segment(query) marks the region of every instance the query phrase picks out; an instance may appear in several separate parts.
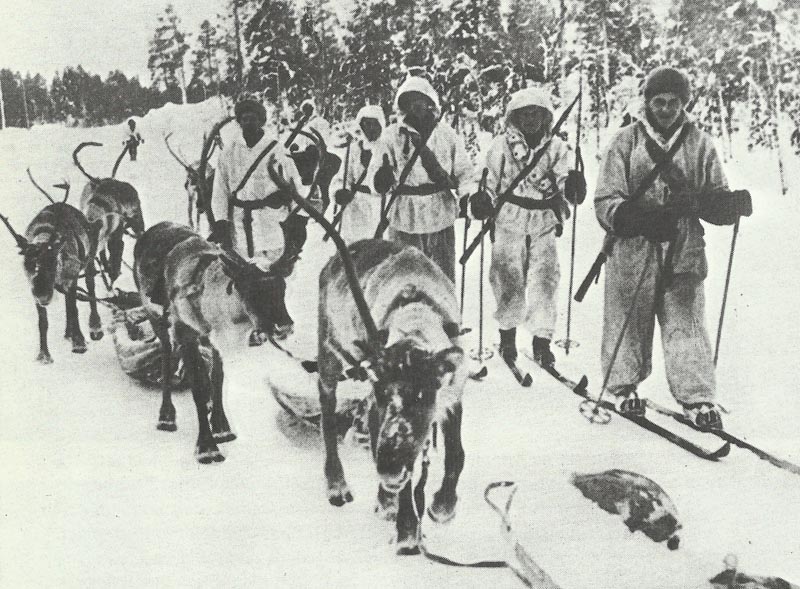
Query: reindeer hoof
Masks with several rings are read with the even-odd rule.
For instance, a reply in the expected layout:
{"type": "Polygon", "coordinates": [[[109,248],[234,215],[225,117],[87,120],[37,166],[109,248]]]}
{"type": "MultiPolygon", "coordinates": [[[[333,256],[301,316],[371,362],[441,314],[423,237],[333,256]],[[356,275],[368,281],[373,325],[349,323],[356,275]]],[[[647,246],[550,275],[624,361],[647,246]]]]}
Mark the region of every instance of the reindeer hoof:
{"type": "Polygon", "coordinates": [[[225,457],[221,454],[217,448],[207,448],[202,450],[198,448],[196,452],[197,459],[199,463],[204,464],[210,464],[214,462],[221,462],[225,460],[225,457]]]}
{"type": "Polygon", "coordinates": [[[78,354],[82,354],[86,352],[87,351],[87,347],[85,342],[79,342],[75,343],[74,341],[72,348],[72,353],[78,354]]]}
{"type": "Polygon", "coordinates": [[[382,488],[379,488],[375,509],[375,513],[378,518],[385,521],[396,521],[399,505],[399,496],[386,493],[382,488]]]}
{"type": "Polygon", "coordinates": [[[102,339],[104,334],[103,330],[101,329],[97,329],[99,330],[91,330],[90,333],[90,337],[92,341],[98,341],[102,339]]]}
{"type": "Polygon", "coordinates": [[[353,497],[346,484],[342,481],[341,483],[329,488],[328,495],[328,499],[330,504],[337,507],[343,506],[345,503],[349,503],[353,501],[353,497]]]}
{"type": "Polygon", "coordinates": [[[236,439],[238,437],[234,433],[229,430],[226,431],[213,433],[213,438],[216,443],[223,443],[230,442],[236,439]]]}
{"type": "Polygon", "coordinates": [[[44,365],[52,364],[53,360],[49,353],[45,352],[41,352],[36,356],[36,361],[44,365]]]}
{"type": "Polygon", "coordinates": [[[396,554],[402,556],[407,556],[418,555],[420,552],[419,544],[416,536],[409,536],[402,539],[398,538],[396,554]]]}
{"type": "Polygon", "coordinates": [[[177,431],[177,426],[174,420],[159,420],[157,426],[157,430],[164,431],[173,432],[177,431]]]}
{"type": "Polygon", "coordinates": [[[456,511],[455,509],[457,500],[457,496],[453,495],[451,499],[440,499],[439,495],[435,493],[433,503],[427,510],[428,516],[434,521],[440,524],[447,523],[455,517],[456,511]]]}

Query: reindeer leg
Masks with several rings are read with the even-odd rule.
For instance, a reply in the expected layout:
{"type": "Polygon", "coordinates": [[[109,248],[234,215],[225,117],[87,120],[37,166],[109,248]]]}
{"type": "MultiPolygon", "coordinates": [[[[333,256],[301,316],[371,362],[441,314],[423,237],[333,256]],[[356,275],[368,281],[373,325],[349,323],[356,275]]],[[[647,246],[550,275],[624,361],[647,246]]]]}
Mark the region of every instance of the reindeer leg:
{"type": "Polygon", "coordinates": [[[193,214],[193,198],[191,194],[187,194],[188,210],[188,220],[190,228],[195,229],[194,219],[193,214]]]}
{"type": "Polygon", "coordinates": [[[47,340],[48,323],[47,308],[36,304],[38,319],[40,350],[36,358],[36,361],[42,364],[50,364],[54,362],[49,352],[47,340]]]}
{"type": "Polygon", "coordinates": [[[412,500],[412,481],[410,480],[399,494],[399,501],[396,526],[397,532],[397,549],[396,551],[398,555],[415,555],[420,553],[418,533],[419,520],[414,508],[412,500]]]}
{"type": "Polygon", "coordinates": [[[76,295],[77,284],[73,284],[66,292],[67,329],[71,332],[72,352],[80,354],[85,353],[87,348],[85,339],[80,329],[76,295]]]}
{"type": "Polygon", "coordinates": [[[212,409],[210,421],[213,438],[217,443],[223,443],[232,441],[236,439],[236,435],[232,432],[223,407],[223,384],[224,376],[223,363],[220,353],[214,348],[212,348],[213,357],[210,372],[210,382],[212,394],[212,409]]]}
{"type": "Polygon", "coordinates": [[[208,404],[211,399],[212,380],[198,347],[198,340],[186,341],[183,345],[185,352],[186,369],[190,371],[192,392],[198,416],[198,435],[195,452],[198,462],[205,464],[224,461],[224,456],[220,453],[210,427],[208,416],[208,404]]]}
{"type": "Polygon", "coordinates": [[[123,236],[124,228],[120,227],[113,233],[109,237],[107,246],[109,254],[108,265],[108,274],[112,284],[117,280],[121,273],[122,259],[124,248],[123,236]]]}
{"type": "MultiPolygon", "coordinates": [[[[87,266],[85,280],[89,296],[90,312],[89,320],[90,338],[95,341],[102,339],[103,333],[100,316],[99,315],[96,301],[95,286],[96,269],[94,260],[91,260],[87,266]]],[[[67,335],[65,333],[65,337],[71,337],[71,334],[67,335]]]]}
{"type": "MultiPolygon", "coordinates": [[[[160,408],[157,429],[163,431],[168,431],[172,432],[177,430],[176,421],[176,411],[171,399],[172,363],[172,347],[169,334],[169,326],[166,309],[159,320],[153,321],[154,330],[162,346],[162,403],[160,408]]],[[[187,370],[191,370],[187,359],[187,370]]]]}
{"type": "MultiPolygon", "coordinates": [[[[325,350],[321,350],[318,359],[319,374],[318,387],[320,396],[322,433],[326,452],[326,457],[324,471],[328,487],[328,501],[335,506],[340,506],[352,501],[353,497],[346,482],[342,465],[338,453],[338,439],[336,423],[336,390],[339,376],[342,369],[341,363],[331,354],[325,350]]],[[[322,325],[319,330],[324,330],[322,325]]]]}
{"type": "Polygon", "coordinates": [[[433,501],[428,511],[428,515],[436,521],[442,523],[450,520],[455,514],[455,508],[457,501],[456,490],[459,478],[464,466],[465,455],[461,439],[461,427],[463,411],[462,404],[459,402],[450,409],[446,418],[441,424],[444,438],[445,452],[445,472],[441,487],[434,495],[433,501]]]}

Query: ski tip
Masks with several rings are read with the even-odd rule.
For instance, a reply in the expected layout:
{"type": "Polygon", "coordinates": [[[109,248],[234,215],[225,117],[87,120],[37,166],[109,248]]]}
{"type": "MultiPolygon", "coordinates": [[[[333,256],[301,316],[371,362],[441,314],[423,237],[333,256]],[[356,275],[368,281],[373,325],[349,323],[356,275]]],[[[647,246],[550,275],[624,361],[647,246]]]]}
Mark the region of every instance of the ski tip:
{"type": "Polygon", "coordinates": [[[471,379],[475,380],[479,380],[485,378],[488,374],[488,370],[486,366],[484,364],[478,371],[473,373],[469,375],[471,379]]]}
{"type": "Polygon", "coordinates": [[[588,379],[586,375],[582,375],[582,376],[578,383],[573,390],[576,393],[583,395],[587,394],[588,384],[588,379]]]}
{"type": "Polygon", "coordinates": [[[730,454],[731,446],[730,442],[726,441],[724,445],[718,450],[711,455],[715,458],[724,458],[730,454]]]}

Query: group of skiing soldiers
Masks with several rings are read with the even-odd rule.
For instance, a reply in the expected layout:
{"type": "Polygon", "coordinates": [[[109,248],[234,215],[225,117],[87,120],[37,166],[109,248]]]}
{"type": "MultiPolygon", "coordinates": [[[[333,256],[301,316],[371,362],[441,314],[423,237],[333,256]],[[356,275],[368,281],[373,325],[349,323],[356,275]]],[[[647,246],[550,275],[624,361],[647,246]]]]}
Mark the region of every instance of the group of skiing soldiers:
{"type": "MultiPolygon", "coordinates": [[[[493,225],[490,279],[496,302],[495,318],[500,328],[499,354],[512,363],[517,357],[516,331],[521,325],[530,333],[533,359],[547,368],[556,362],[551,347],[557,313],[556,295],[561,277],[555,241],[563,218],[586,197],[586,184],[571,171],[572,150],[553,130],[553,98],[540,87],[515,91],[506,108],[503,129],[491,142],[476,168],[468,155],[463,138],[443,120],[438,94],[425,78],[410,76],[399,87],[394,104],[396,121],[387,125],[383,109],[369,104],[358,113],[341,169],[342,189],[335,191],[341,234],[348,243],[388,232],[382,237],[419,248],[455,282],[456,250],[454,222],[465,214],[493,225]]],[[[640,416],[645,410],[636,388],[650,374],[655,318],[659,320],[669,388],[688,419],[701,428],[722,429],[716,404],[713,352],[705,325],[703,278],[708,274],[701,220],[718,225],[731,225],[751,210],[749,192],[729,190],[712,139],[698,128],[684,109],[690,101],[690,85],[683,72],[665,66],[651,72],[643,84],[643,108],[636,120],[615,133],[602,159],[594,197],[596,217],[607,234],[603,250],[606,266],[602,366],[607,380],[606,393],[614,396],[617,411],[640,416]]],[[[258,101],[247,99],[236,104],[235,115],[242,132],[220,153],[211,204],[217,220],[211,235],[266,268],[287,248],[301,248],[305,239],[305,219],[287,223],[298,216],[285,186],[309,186],[303,165],[326,165],[314,160],[314,145],[272,149],[244,186],[238,184],[260,152],[278,137],[265,131],[266,111],[258,101]]],[[[309,101],[302,106],[306,128],[329,140],[330,127],[309,101]]],[[[332,171],[324,185],[314,182],[309,197],[324,208],[332,171]]]]}

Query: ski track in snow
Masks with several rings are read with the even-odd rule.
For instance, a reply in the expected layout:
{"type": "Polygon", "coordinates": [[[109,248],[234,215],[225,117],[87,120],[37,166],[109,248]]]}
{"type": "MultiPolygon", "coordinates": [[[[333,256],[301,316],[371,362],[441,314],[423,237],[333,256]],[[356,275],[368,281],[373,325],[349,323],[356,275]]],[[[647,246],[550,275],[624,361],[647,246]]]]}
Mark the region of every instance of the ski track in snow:
{"type": "MultiPolygon", "coordinates": [[[[313,381],[271,346],[249,349],[226,361],[226,406],[237,440],[221,447],[227,461],[206,467],[195,462],[196,415],[189,391],[174,394],[179,430],[172,434],[155,430],[161,392],[141,387],[118,368],[110,334],[83,355],[72,355],[63,335],[63,299],[58,295],[49,310],[52,366],[37,365],[36,313],[12,239],[2,230],[0,295],[3,427],[0,438],[5,463],[0,482],[0,585],[4,587],[200,587],[305,587],[380,586],[385,588],[521,586],[510,570],[451,569],[417,557],[396,557],[391,542],[395,527],[372,516],[377,481],[368,451],[343,444],[343,464],[356,501],[340,509],[329,506],[325,497],[322,450],[316,433],[284,416],[267,389],[266,376],[314,390],[313,381]]],[[[800,581],[800,480],[737,448],[719,464],[703,462],[617,417],[608,426],[591,425],[579,415],[577,398],[521,356],[520,365],[532,372],[534,386],[522,390],[499,359],[488,360],[489,376],[481,383],[469,382],[465,392],[464,445],[467,455],[456,519],[443,526],[424,521],[429,548],[460,559],[498,558],[506,554],[499,518],[483,503],[483,490],[490,481],[509,479],[521,484],[512,511],[517,535],[536,561],[564,589],[682,588],[705,587],[727,553],[737,553],[742,570],[800,581]],[[673,499],[682,521],[681,546],[675,553],[627,529],[619,517],[604,513],[569,484],[569,475],[612,468],[632,470],[656,480],[673,499]]],[[[741,223],[718,372],[719,401],[732,413],[723,416],[728,430],[788,460],[800,463],[796,366],[800,251],[790,240],[799,221],[800,178],[789,178],[790,194],[780,195],[775,162],[762,153],[747,154],[744,147],[726,167],[732,187],[752,190],[755,214],[741,223]]],[[[45,187],[69,177],[74,205],[85,181],[71,163],[71,151],[81,141],[98,140],[106,146],[83,151],[84,167],[98,175],[108,174],[121,146],[122,126],[86,130],[48,126],[0,132],[1,209],[20,233],[45,201],[26,180],[26,166],[45,187]]],[[[216,102],[186,107],[167,106],[142,118],[140,161],[122,163],[118,177],[133,182],[142,198],[146,223],[186,219],[183,171],[166,152],[160,135],[173,130],[173,141],[193,160],[203,134],[221,114],[216,102]]],[[[298,357],[315,357],[317,274],[333,251],[314,226],[286,297],[298,330],[286,344],[298,357]]],[[[586,372],[593,392],[600,392],[599,345],[602,322],[602,282],[590,290],[584,303],[573,305],[572,337],[582,344],[568,355],[556,351],[560,371],[575,379],[586,372]]],[[[708,328],[714,339],[730,242],[730,228],[707,228],[710,274],[706,283],[708,328]]],[[[576,285],[594,260],[602,236],[589,202],[580,208],[576,285]]],[[[466,347],[476,347],[478,334],[478,251],[467,268],[466,347]]],[[[559,242],[562,270],[558,339],[565,335],[571,220],[559,242]]],[[[670,404],[658,342],[652,375],[640,390],[661,403],[670,404]]],[[[485,281],[485,346],[497,343],[491,289],[485,281]]],[[[590,195],[597,169],[590,139],[585,146],[590,195]]],[[[442,450],[433,453],[429,495],[438,487],[442,450]]],[[[80,305],[81,325],[88,340],[88,305],[80,305]]],[[[126,272],[118,285],[133,289],[132,277],[126,272]]],[[[529,346],[529,336],[520,329],[518,346],[529,346]]],[[[127,241],[125,259],[132,263],[132,243],[127,241]]],[[[110,312],[100,309],[106,326],[110,312]]]]}

